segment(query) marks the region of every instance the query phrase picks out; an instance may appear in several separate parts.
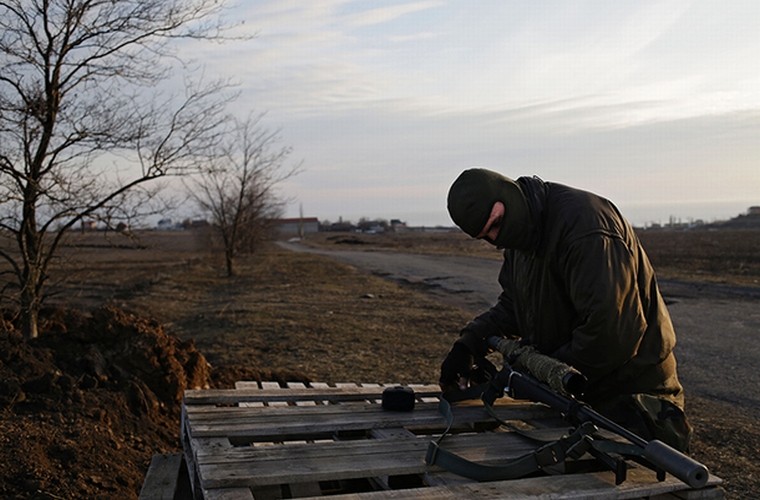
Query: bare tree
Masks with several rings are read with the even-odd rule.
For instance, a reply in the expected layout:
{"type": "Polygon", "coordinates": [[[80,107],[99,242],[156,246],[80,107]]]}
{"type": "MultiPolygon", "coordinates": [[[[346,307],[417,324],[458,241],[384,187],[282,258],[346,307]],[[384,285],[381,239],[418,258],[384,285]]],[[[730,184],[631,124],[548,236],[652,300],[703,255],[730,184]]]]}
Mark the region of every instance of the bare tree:
{"type": "Polygon", "coordinates": [[[300,171],[300,164],[287,165],[286,161],[291,152],[291,148],[278,146],[280,139],[279,133],[270,131],[261,126],[262,115],[250,115],[246,120],[237,122],[234,132],[229,135],[222,145],[221,152],[214,164],[188,184],[190,195],[204,212],[210,215],[212,223],[222,241],[227,275],[232,277],[235,273],[234,258],[241,252],[253,252],[259,243],[270,235],[272,222],[282,215],[285,201],[277,195],[277,186],[300,171]]]}
{"type": "Polygon", "coordinates": [[[136,189],[155,179],[196,169],[219,138],[219,131],[226,121],[225,108],[232,96],[225,83],[200,84],[187,82],[183,95],[163,95],[160,86],[176,76],[173,68],[180,63],[173,39],[221,39],[224,27],[216,20],[222,4],[215,0],[0,0],[0,235],[13,243],[0,251],[15,285],[24,337],[37,337],[37,317],[42,301],[48,267],[65,232],[83,220],[118,211],[128,193],[150,197],[156,193],[150,188],[136,189]]]}

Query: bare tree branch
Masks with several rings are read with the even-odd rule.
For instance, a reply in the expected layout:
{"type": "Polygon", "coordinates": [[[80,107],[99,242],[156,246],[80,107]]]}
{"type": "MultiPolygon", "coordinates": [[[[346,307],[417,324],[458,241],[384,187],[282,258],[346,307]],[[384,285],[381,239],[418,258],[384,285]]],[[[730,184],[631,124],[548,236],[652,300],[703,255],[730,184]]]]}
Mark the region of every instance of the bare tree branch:
{"type": "Polygon", "coordinates": [[[287,147],[279,147],[280,136],[278,132],[269,131],[261,125],[262,115],[249,115],[247,119],[236,122],[236,128],[221,145],[218,157],[202,172],[194,177],[188,186],[190,196],[211,219],[213,225],[223,244],[227,273],[230,277],[235,274],[234,257],[242,252],[252,252],[260,241],[268,237],[272,221],[281,215],[285,201],[278,196],[277,188],[282,182],[300,172],[301,164],[285,164],[292,150],[287,147]]]}
{"type": "Polygon", "coordinates": [[[40,306],[48,267],[65,232],[85,219],[112,220],[137,216],[141,204],[131,203],[135,198],[149,200],[156,194],[147,185],[164,176],[188,174],[208,162],[229,119],[226,107],[236,96],[227,82],[185,81],[185,94],[163,94],[160,84],[173,77],[174,66],[181,65],[174,41],[185,39],[228,40],[219,15],[225,2],[214,0],[0,0],[0,236],[15,243],[17,251],[2,250],[0,257],[16,278],[24,333],[29,338],[37,335],[36,316],[40,306]]]}

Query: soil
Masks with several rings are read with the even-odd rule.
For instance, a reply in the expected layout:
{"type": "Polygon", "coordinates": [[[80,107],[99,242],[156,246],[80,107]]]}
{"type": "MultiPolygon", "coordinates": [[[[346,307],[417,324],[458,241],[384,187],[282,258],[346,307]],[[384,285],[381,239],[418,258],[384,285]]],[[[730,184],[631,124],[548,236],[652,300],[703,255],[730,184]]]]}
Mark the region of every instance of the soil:
{"type": "MultiPolygon", "coordinates": [[[[37,340],[26,342],[19,336],[14,316],[7,312],[0,328],[0,498],[137,498],[152,454],[179,451],[179,403],[185,388],[230,387],[238,380],[435,383],[441,360],[462,324],[471,318],[471,312],[447,305],[418,287],[406,286],[317,255],[291,252],[271,245],[238,260],[238,274],[230,279],[204,235],[197,233],[146,233],[136,240],[116,240],[101,234],[73,235],[51,273],[51,293],[37,340]]],[[[706,398],[691,398],[689,409],[696,433],[692,454],[722,478],[729,498],[752,498],[760,491],[760,428],[756,413],[706,398]]],[[[668,236],[652,237],[650,253],[676,278],[757,286],[759,247],[746,250],[747,240],[760,241],[760,231],[756,236],[739,235],[735,262],[727,242],[737,235],[718,236],[718,257],[711,257],[716,245],[707,243],[701,257],[693,241],[670,245],[668,236]],[[686,248],[690,256],[673,256],[686,248]]],[[[494,256],[488,249],[455,234],[374,238],[352,235],[321,235],[314,245],[389,248],[406,252],[451,253],[494,256]]]]}

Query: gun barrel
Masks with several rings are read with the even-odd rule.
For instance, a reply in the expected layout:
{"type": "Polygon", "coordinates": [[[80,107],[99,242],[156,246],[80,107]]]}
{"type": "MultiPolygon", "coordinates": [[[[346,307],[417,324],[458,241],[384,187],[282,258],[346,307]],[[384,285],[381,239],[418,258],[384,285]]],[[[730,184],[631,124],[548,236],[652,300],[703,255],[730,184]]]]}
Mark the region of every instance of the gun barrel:
{"type": "Polygon", "coordinates": [[[687,484],[691,487],[696,489],[705,486],[709,477],[709,473],[707,467],[688,456],[676,450],[664,443],[658,440],[653,440],[648,443],[644,450],[644,457],[654,465],[670,473],[687,484]]]}
{"type": "Polygon", "coordinates": [[[652,465],[669,473],[681,480],[693,488],[700,488],[705,485],[709,477],[709,473],[706,466],[659,440],[648,441],[604,416],[588,406],[582,406],[577,409],[578,417],[582,420],[588,420],[599,426],[617,434],[643,450],[643,455],[652,465]]]}

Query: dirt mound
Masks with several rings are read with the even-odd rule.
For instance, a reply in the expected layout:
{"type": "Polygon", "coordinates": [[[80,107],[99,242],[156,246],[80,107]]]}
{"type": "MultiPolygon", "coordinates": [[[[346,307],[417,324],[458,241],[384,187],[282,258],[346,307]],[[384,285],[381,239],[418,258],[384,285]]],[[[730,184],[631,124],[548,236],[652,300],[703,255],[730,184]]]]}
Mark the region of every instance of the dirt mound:
{"type": "Polygon", "coordinates": [[[211,368],[192,342],[184,342],[166,333],[159,324],[112,307],[105,307],[88,314],[72,311],[48,311],[43,314],[40,338],[27,342],[20,337],[12,321],[3,320],[0,335],[0,468],[0,498],[135,498],[140,488],[152,454],[178,450],[179,404],[185,388],[209,387],[211,368]]]}

